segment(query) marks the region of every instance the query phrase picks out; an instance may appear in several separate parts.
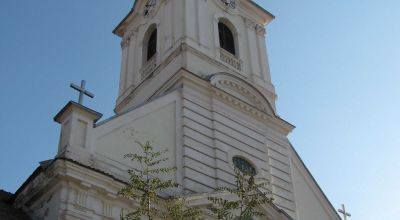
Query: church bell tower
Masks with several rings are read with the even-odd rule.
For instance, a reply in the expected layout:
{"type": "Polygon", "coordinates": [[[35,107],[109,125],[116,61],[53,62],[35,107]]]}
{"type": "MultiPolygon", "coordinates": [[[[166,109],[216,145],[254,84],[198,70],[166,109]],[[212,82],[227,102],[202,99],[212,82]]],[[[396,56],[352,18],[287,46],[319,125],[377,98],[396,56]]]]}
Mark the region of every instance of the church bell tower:
{"type": "Polygon", "coordinates": [[[201,78],[206,78],[218,73],[227,73],[255,86],[262,96],[266,98],[273,109],[275,109],[275,91],[271,81],[265,42],[266,31],[264,27],[273,20],[274,16],[251,1],[245,0],[144,0],[136,0],[132,10],[119,25],[115,28],[114,33],[122,38],[121,46],[122,50],[122,59],[119,92],[115,110],[118,113],[130,107],[138,105],[170,89],[166,84],[180,69],[184,69],[201,78]]]}

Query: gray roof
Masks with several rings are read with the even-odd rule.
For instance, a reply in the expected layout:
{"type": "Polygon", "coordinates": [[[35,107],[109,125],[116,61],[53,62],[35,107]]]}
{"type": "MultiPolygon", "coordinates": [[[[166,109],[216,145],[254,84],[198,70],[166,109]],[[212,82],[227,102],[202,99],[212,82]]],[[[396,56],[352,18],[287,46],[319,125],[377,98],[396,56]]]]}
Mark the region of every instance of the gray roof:
{"type": "Polygon", "coordinates": [[[31,219],[26,213],[19,209],[14,208],[13,205],[13,194],[10,193],[2,190],[0,190],[0,219],[3,220],[31,220],[31,219]]]}

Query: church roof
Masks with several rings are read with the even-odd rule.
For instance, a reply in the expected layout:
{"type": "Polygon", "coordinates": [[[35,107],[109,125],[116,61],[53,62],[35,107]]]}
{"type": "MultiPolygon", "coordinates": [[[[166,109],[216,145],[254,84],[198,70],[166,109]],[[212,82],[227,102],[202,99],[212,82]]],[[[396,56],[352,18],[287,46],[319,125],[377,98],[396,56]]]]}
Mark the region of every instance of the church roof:
{"type": "Polygon", "coordinates": [[[12,202],[13,194],[10,193],[2,190],[0,190],[0,219],[3,220],[31,220],[31,218],[24,212],[21,209],[17,209],[13,207],[12,202]]]}

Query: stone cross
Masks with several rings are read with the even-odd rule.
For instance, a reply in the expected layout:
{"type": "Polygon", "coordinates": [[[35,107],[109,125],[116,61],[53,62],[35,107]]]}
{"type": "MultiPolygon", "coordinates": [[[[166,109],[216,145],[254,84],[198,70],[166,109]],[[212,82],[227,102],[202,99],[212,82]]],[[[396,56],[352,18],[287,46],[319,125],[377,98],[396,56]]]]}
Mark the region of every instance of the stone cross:
{"type": "Polygon", "coordinates": [[[79,98],[78,103],[82,105],[83,103],[83,99],[84,95],[85,95],[91,98],[94,98],[94,94],[86,90],[85,89],[86,81],[84,80],[82,80],[80,86],[74,85],[76,84],[71,83],[70,87],[78,91],[79,93],[79,98]]]}
{"type": "Polygon", "coordinates": [[[337,210],[342,214],[343,214],[344,220],[347,220],[347,217],[351,217],[351,214],[346,212],[345,206],[346,205],[342,204],[342,209],[337,210]]]}

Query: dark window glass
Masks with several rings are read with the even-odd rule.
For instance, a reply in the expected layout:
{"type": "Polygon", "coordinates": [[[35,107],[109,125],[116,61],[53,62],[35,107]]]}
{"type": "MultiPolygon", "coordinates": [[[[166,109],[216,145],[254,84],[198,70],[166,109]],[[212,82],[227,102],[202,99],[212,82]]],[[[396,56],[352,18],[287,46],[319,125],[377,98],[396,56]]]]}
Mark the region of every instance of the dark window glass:
{"type": "Polygon", "coordinates": [[[234,37],[232,31],[224,24],[220,22],[218,25],[219,31],[219,39],[221,48],[222,48],[234,55],[235,55],[235,48],[234,37]]]}
{"type": "Polygon", "coordinates": [[[157,48],[157,29],[153,31],[148,41],[147,50],[147,60],[149,60],[156,54],[157,48]]]}
{"type": "Polygon", "coordinates": [[[256,170],[249,162],[242,158],[238,157],[233,157],[233,163],[235,167],[236,168],[242,172],[248,175],[252,175],[252,176],[256,175],[256,170]]]}

